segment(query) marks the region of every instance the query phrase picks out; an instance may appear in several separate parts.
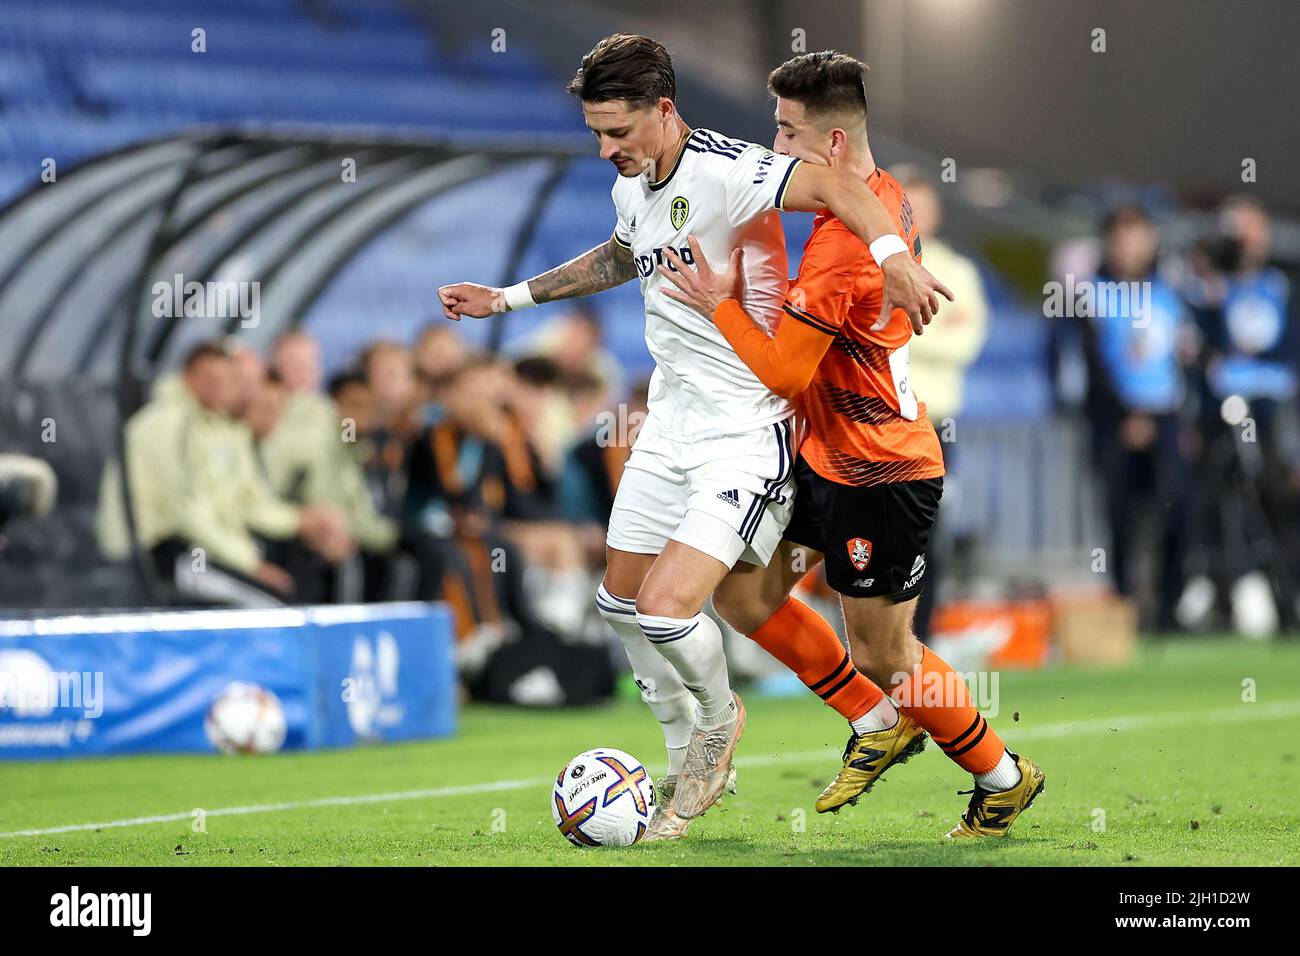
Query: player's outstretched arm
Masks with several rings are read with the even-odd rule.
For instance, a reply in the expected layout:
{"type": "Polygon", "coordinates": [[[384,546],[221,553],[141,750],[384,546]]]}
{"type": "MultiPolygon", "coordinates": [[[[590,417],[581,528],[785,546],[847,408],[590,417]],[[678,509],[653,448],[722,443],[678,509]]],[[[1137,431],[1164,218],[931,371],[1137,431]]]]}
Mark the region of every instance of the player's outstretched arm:
{"type": "Polygon", "coordinates": [[[919,335],[939,309],[938,294],[952,301],[953,294],[913,258],[897,231],[897,225],[887,208],[863,181],[849,172],[803,162],[793,170],[783,198],[782,209],[794,211],[814,211],[828,209],[869,246],[884,275],[885,282],[881,313],[872,331],[883,329],[896,308],[908,313],[915,333],[919,335]]]}
{"type": "Polygon", "coordinates": [[[617,286],[635,277],[637,273],[631,251],[611,238],[607,242],[545,273],[506,289],[488,287],[473,283],[459,283],[440,287],[438,291],[446,319],[458,320],[463,316],[481,318],[498,312],[511,311],[550,301],[589,295],[617,286]]]}
{"type": "Polygon", "coordinates": [[[687,264],[670,248],[664,251],[670,265],[659,265],[658,272],[676,287],[662,287],[663,294],[711,318],[740,358],[771,391],[784,398],[792,398],[808,386],[833,337],[802,322],[782,321],[772,337],[744,310],[740,300],[743,295],[743,250],[739,247],[733,250],[725,270],[715,271],[707,261],[694,235],[689,235],[688,242],[693,254],[693,266],[687,264]]]}

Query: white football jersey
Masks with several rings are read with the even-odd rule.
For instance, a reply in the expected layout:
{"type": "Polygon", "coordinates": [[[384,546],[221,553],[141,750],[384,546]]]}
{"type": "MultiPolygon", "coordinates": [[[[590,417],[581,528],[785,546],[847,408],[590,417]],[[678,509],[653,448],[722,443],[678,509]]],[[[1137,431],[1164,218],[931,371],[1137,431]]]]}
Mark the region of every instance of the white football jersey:
{"type": "Polygon", "coordinates": [[[657,271],[669,247],[688,264],[694,260],[686,237],[694,234],[707,261],[716,268],[724,268],[735,245],[744,245],[744,309],[773,333],[779,320],[789,279],[784,236],[778,211],[796,159],[776,154],[762,146],[726,138],[706,129],[693,130],[674,168],[657,183],[644,176],[618,178],[611,192],[618,215],[613,239],[632,251],[639,276],[645,311],[645,341],[657,367],[650,380],[649,409],[666,433],[680,439],[695,440],[746,431],[792,416],[792,404],[771,392],[736,354],[712,320],[662,293],[664,288],[676,288],[657,271]]]}

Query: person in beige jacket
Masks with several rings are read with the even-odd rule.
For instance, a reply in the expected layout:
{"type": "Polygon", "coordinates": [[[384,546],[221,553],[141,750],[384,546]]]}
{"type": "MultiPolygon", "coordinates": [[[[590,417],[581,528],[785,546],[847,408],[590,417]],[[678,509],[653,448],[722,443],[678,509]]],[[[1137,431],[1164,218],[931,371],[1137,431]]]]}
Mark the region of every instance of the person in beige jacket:
{"type": "MultiPolygon", "coordinates": [[[[282,397],[278,420],[260,429],[254,425],[260,455],[275,490],[288,501],[312,505],[329,505],[341,510],[349,535],[362,553],[360,592],[352,591],[353,598],[391,596],[375,579],[386,560],[394,556],[403,538],[399,523],[377,508],[364,474],[362,445],[368,443],[372,422],[360,410],[339,408],[336,396],[322,393],[323,369],[319,344],[308,334],[295,330],[280,337],[273,346],[271,377],[267,387],[282,397]]],[[[357,582],[349,579],[349,589],[358,588],[357,582]]]]}
{"type": "MultiPolygon", "coordinates": [[[[334,508],[296,507],[278,498],[259,469],[249,428],[229,415],[240,399],[230,356],[222,346],[204,343],[189,353],[180,377],[161,383],[152,400],[133,415],[125,427],[126,473],[138,541],[151,555],[159,574],[187,598],[250,607],[278,605],[295,594],[299,584],[283,567],[267,559],[264,543],[297,539],[328,562],[342,559],[348,548],[342,518],[334,508]]],[[[101,484],[98,530],[101,548],[108,557],[125,558],[130,550],[119,463],[109,462],[101,484]]]]}
{"type": "Polygon", "coordinates": [[[924,263],[935,275],[941,275],[955,295],[955,301],[943,306],[923,335],[914,337],[910,343],[910,369],[917,393],[924,398],[930,417],[945,444],[953,440],[944,436],[944,423],[960,414],[964,395],[965,375],[986,342],[988,326],[988,305],[977,267],[973,261],[955,250],[938,236],[943,220],[942,202],[933,182],[913,175],[902,180],[921,238],[924,263]]]}

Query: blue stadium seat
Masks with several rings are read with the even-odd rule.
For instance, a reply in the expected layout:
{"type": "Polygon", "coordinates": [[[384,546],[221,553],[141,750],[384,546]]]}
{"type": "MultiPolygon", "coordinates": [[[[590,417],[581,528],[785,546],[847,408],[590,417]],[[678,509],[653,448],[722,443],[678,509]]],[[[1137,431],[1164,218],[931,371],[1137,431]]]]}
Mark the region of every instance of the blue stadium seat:
{"type": "Polygon", "coordinates": [[[240,67],[224,69],[215,77],[212,68],[200,64],[172,63],[144,66],[132,60],[91,58],[76,68],[77,85],[87,100],[110,112],[131,113],[181,112],[198,121],[235,122],[250,120],[422,126],[477,123],[516,130],[571,130],[578,120],[562,91],[545,89],[531,83],[505,83],[440,76],[417,82],[387,77],[354,73],[240,67]]]}
{"type": "Polygon", "coordinates": [[[35,104],[60,104],[66,101],[66,89],[59,84],[54,84],[42,58],[33,54],[7,51],[0,58],[0,107],[9,108],[35,104]]]}
{"type": "Polygon", "coordinates": [[[0,162],[0,206],[2,206],[22,193],[31,185],[37,181],[39,170],[36,166],[29,167],[13,162],[0,162]]]}
{"type": "Polygon", "coordinates": [[[187,123],[185,118],[167,114],[147,116],[120,115],[111,117],[94,116],[73,112],[39,111],[8,111],[0,113],[0,160],[25,171],[24,180],[38,174],[41,161],[46,157],[53,157],[60,167],[137,142],[170,134],[187,123]]]}
{"type": "Polygon", "coordinates": [[[438,44],[432,19],[399,0],[198,0],[7,0],[0,18],[0,196],[12,197],[27,183],[43,158],[53,156],[62,165],[196,124],[217,124],[358,127],[420,137],[438,136],[503,141],[508,138],[571,137],[582,132],[579,116],[557,77],[547,75],[540,61],[513,37],[509,56],[493,56],[486,47],[447,54],[438,44]],[[200,25],[207,33],[207,53],[191,52],[191,30],[200,25]]]}
{"type": "Polygon", "coordinates": [[[315,19],[338,24],[415,27],[421,24],[405,0],[314,0],[310,7],[298,0],[60,0],[64,5],[78,10],[123,11],[152,14],[183,12],[193,17],[212,15],[283,19],[299,18],[310,14],[315,19]]]}
{"type": "Polygon", "coordinates": [[[322,68],[363,69],[381,73],[423,71],[433,68],[433,52],[426,36],[404,25],[322,24],[300,15],[215,13],[210,10],[182,14],[169,9],[144,12],[79,4],[7,2],[0,20],[0,47],[11,46],[34,50],[71,64],[88,54],[137,57],[145,63],[172,61],[199,61],[207,65],[274,63],[322,68]],[[192,51],[192,31],[198,28],[205,30],[206,53],[192,51]]]}

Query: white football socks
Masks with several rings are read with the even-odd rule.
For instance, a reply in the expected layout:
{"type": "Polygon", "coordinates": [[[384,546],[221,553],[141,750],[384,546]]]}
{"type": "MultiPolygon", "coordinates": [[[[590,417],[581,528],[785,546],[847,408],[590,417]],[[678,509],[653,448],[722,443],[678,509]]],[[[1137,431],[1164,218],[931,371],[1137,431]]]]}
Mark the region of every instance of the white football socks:
{"type": "Polygon", "coordinates": [[[672,665],[686,688],[696,699],[698,711],[697,722],[701,727],[715,727],[729,722],[735,718],[736,711],[730,686],[721,632],[712,618],[702,612],[687,620],[646,614],[637,611],[636,619],[645,636],[672,665]]]}
{"type": "Polygon", "coordinates": [[[895,726],[899,717],[899,713],[895,704],[888,694],[884,694],[879,702],[860,717],[849,722],[855,734],[860,735],[885,730],[895,726]]]}
{"type": "Polygon", "coordinates": [[[695,719],[695,706],[679,675],[661,653],[648,642],[637,621],[634,599],[611,595],[602,583],[597,592],[597,606],[600,613],[622,640],[643,700],[661,725],[668,757],[668,776],[676,776],[681,768],[695,719]]]}
{"type": "Polygon", "coordinates": [[[1011,789],[1021,782],[1021,774],[1016,761],[1009,752],[1005,750],[998,763],[990,772],[974,775],[975,783],[986,791],[1003,791],[1011,789]]]}

